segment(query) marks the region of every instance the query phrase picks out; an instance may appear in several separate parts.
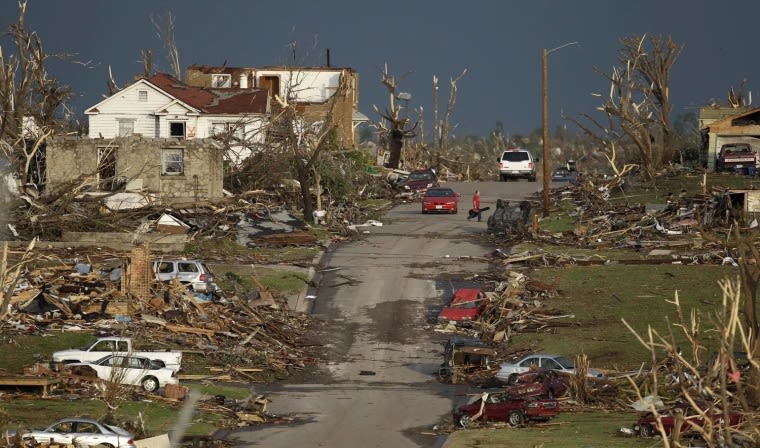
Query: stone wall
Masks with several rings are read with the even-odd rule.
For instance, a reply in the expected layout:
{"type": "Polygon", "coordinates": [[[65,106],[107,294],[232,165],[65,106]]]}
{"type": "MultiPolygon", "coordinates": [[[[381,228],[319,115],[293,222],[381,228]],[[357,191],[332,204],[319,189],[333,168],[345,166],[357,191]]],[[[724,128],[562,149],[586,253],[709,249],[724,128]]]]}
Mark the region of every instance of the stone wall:
{"type": "Polygon", "coordinates": [[[116,169],[116,176],[131,180],[141,180],[143,191],[157,193],[162,203],[169,206],[173,203],[220,199],[223,195],[223,152],[212,139],[200,139],[186,140],[171,138],[161,138],[125,137],[110,140],[66,137],[50,139],[47,149],[47,191],[50,192],[71,182],[85,183],[91,191],[110,191],[111,183],[105,184],[98,178],[98,157],[99,149],[111,148],[115,151],[116,169]],[[163,149],[182,149],[184,170],[181,175],[170,175],[162,174],[162,153],[163,149]]]}

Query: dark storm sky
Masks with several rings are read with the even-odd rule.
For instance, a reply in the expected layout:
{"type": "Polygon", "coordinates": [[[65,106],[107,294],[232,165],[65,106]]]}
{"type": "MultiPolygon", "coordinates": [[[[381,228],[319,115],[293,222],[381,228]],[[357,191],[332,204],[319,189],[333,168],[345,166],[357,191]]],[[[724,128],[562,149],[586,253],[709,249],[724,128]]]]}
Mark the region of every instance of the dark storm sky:
{"type": "MultiPolygon", "coordinates": [[[[675,114],[692,110],[715,99],[724,102],[728,88],[747,78],[749,91],[758,83],[760,68],[756,22],[760,19],[760,3],[732,0],[717,2],[676,0],[473,1],[357,0],[291,1],[217,0],[47,1],[29,0],[26,27],[38,31],[49,52],[77,53],[78,60],[93,61],[93,69],[73,64],[54,63],[49,70],[79,95],[73,106],[79,112],[100,100],[106,91],[107,67],[111,64],[117,82],[121,84],[141,73],[141,49],[153,49],[158,68],[169,72],[168,62],[149,16],[171,11],[176,21],[175,35],[183,68],[190,64],[257,66],[289,64],[288,42],[297,41],[297,60],[306,65],[324,65],[326,49],[330,49],[332,66],[351,67],[360,72],[360,109],[373,120],[378,118],[371,105],[386,106],[388,93],[380,81],[383,64],[387,62],[390,72],[400,77],[399,90],[412,94],[410,108],[424,107],[426,124],[432,121],[432,77],[437,74],[442,85],[441,101],[448,97],[448,79],[468,69],[466,76],[458,83],[459,96],[452,118],[457,135],[486,135],[500,120],[508,132],[527,134],[541,125],[541,52],[576,40],[580,45],[562,48],[549,56],[550,129],[562,124],[561,114],[573,116],[594,110],[599,101],[591,92],[607,93],[608,85],[594,68],[610,72],[622,37],[643,33],[671,35],[686,46],[672,74],[671,93],[675,114]]],[[[16,1],[0,2],[0,26],[4,29],[17,18],[16,1]]],[[[3,40],[3,51],[10,52],[9,41],[3,40]]]]}

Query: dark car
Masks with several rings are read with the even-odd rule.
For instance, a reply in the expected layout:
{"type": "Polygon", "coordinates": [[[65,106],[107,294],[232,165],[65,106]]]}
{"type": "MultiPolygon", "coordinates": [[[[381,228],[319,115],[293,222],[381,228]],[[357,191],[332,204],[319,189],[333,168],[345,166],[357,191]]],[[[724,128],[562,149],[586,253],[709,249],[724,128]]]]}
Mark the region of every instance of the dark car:
{"type": "Polygon", "coordinates": [[[460,196],[459,194],[454,192],[451,188],[445,187],[435,187],[427,189],[427,190],[422,197],[422,213],[445,213],[458,214],[458,200],[460,196]]]}
{"type": "Polygon", "coordinates": [[[575,183],[577,180],[577,172],[569,169],[565,167],[561,167],[554,170],[552,174],[552,179],[551,177],[552,182],[566,182],[575,183]]]}
{"type": "MultiPolygon", "coordinates": [[[[683,433],[692,432],[694,426],[701,427],[705,425],[706,421],[704,417],[686,401],[680,401],[670,408],[659,411],[663,428],[666,434],[670,435],[674,430],[677,412],[682,414],[684,418],[680,430],[683,433]]],[[[660,433],[657,428],[657,416],[649,412],[641,416],[636,424],[633,428],[634,432],[643,437],[651,437],[660,433]]],[[[725,418],[724,413],[721,409],[709,406],[706,402],[698,402],[699,407],[707,413],[707,417],[711,420],[713,425],[717,427],[722,427],[725,423],[725,418]]],[[[744,419],[742,414],[731,409],[729,412],[729,426],[733,427],[741,425],[744,419]]]]}
{"type": "Polygon", "coordinates": [[[504,388],[505,392],[513,397],[526,398],[533,398],[542,397],[552,399],[563,395],[569,390],[569,380],[567,376],[558,374],[551,370],[539,370],[520,374],[516,377],[514,383],[504,388]]]}
{"type": "Polygon", "coordinates": [[[434,170],[430,169],[412,171],[404,181],[399,184],[399,188],[402,196],[418,196],[423,194],[430,188],[438,187],[440,186],[438,178],[434,170]]]}
{"type": "Polygon", "coordinates": [[[527,421],[543,421],[548,420],[558,415],[560,411],[558,401],[554,399],[527,399],[514,397],[504,392],[485,393],[473,402],[456,409],[453,415],[454,423],[466,428],[473,420],[488,421],[508,422],[513,426],[518,426],[527,421]]]}

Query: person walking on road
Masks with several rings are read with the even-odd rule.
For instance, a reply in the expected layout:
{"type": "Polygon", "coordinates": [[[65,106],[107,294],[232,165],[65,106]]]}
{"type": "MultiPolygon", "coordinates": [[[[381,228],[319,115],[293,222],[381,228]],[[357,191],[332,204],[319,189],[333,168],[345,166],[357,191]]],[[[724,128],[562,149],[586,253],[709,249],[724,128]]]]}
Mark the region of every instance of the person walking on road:
{"type": "Polygon", "coordinates": [[[472,210],[471,208],[472,213],[469,213],[467,218],[468,222],[473,217],[477,216],[478,222],[481,222],[480,198],[479,190],[475,190],[473,197],[472,204],[472,210]]]}

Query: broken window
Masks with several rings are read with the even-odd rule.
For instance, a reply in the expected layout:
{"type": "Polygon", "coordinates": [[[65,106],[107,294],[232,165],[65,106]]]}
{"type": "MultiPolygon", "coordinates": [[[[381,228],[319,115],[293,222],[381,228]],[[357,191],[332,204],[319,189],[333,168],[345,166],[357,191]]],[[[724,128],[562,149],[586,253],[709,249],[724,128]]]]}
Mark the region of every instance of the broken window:
{"type": "Polygon", "coordinates": [[[139,90],[138,93],[138,101],[143,102],[147,102],[148,98],[148,91],[146,90],[139,90]]]}
{"type": "Polygon", "coordinates": [[[134,131],[134,119],[118,119],[118,136],[125,137],[133,135],[134,131]]]}
{"type": "Polygon", "coordinates": [[[170,122],[170,137],[185,138],[186,134],[186,123],[182,121],[177,121],[175,122],[170,122]]]}
{"type": "Polygon", "coordinates": [[[184,149],[180,148],[171,148],[167,149],[162,149],[162,174],[169,176],[179,176],[184,174],[184,149]]]}
{"type": "Polygon", "coordinates": [[[214,88],[231,88],[231,74],[211,74],[211,86],[214,88]]]}
{"type": "Polygon", "coordinates": [[[116,147],[109,146],[107,147],[98,147],[97,150],[98,163],[97,174],[97,188],[101,191],[111,191],[114,180],[116,176],[116,147]]]}

